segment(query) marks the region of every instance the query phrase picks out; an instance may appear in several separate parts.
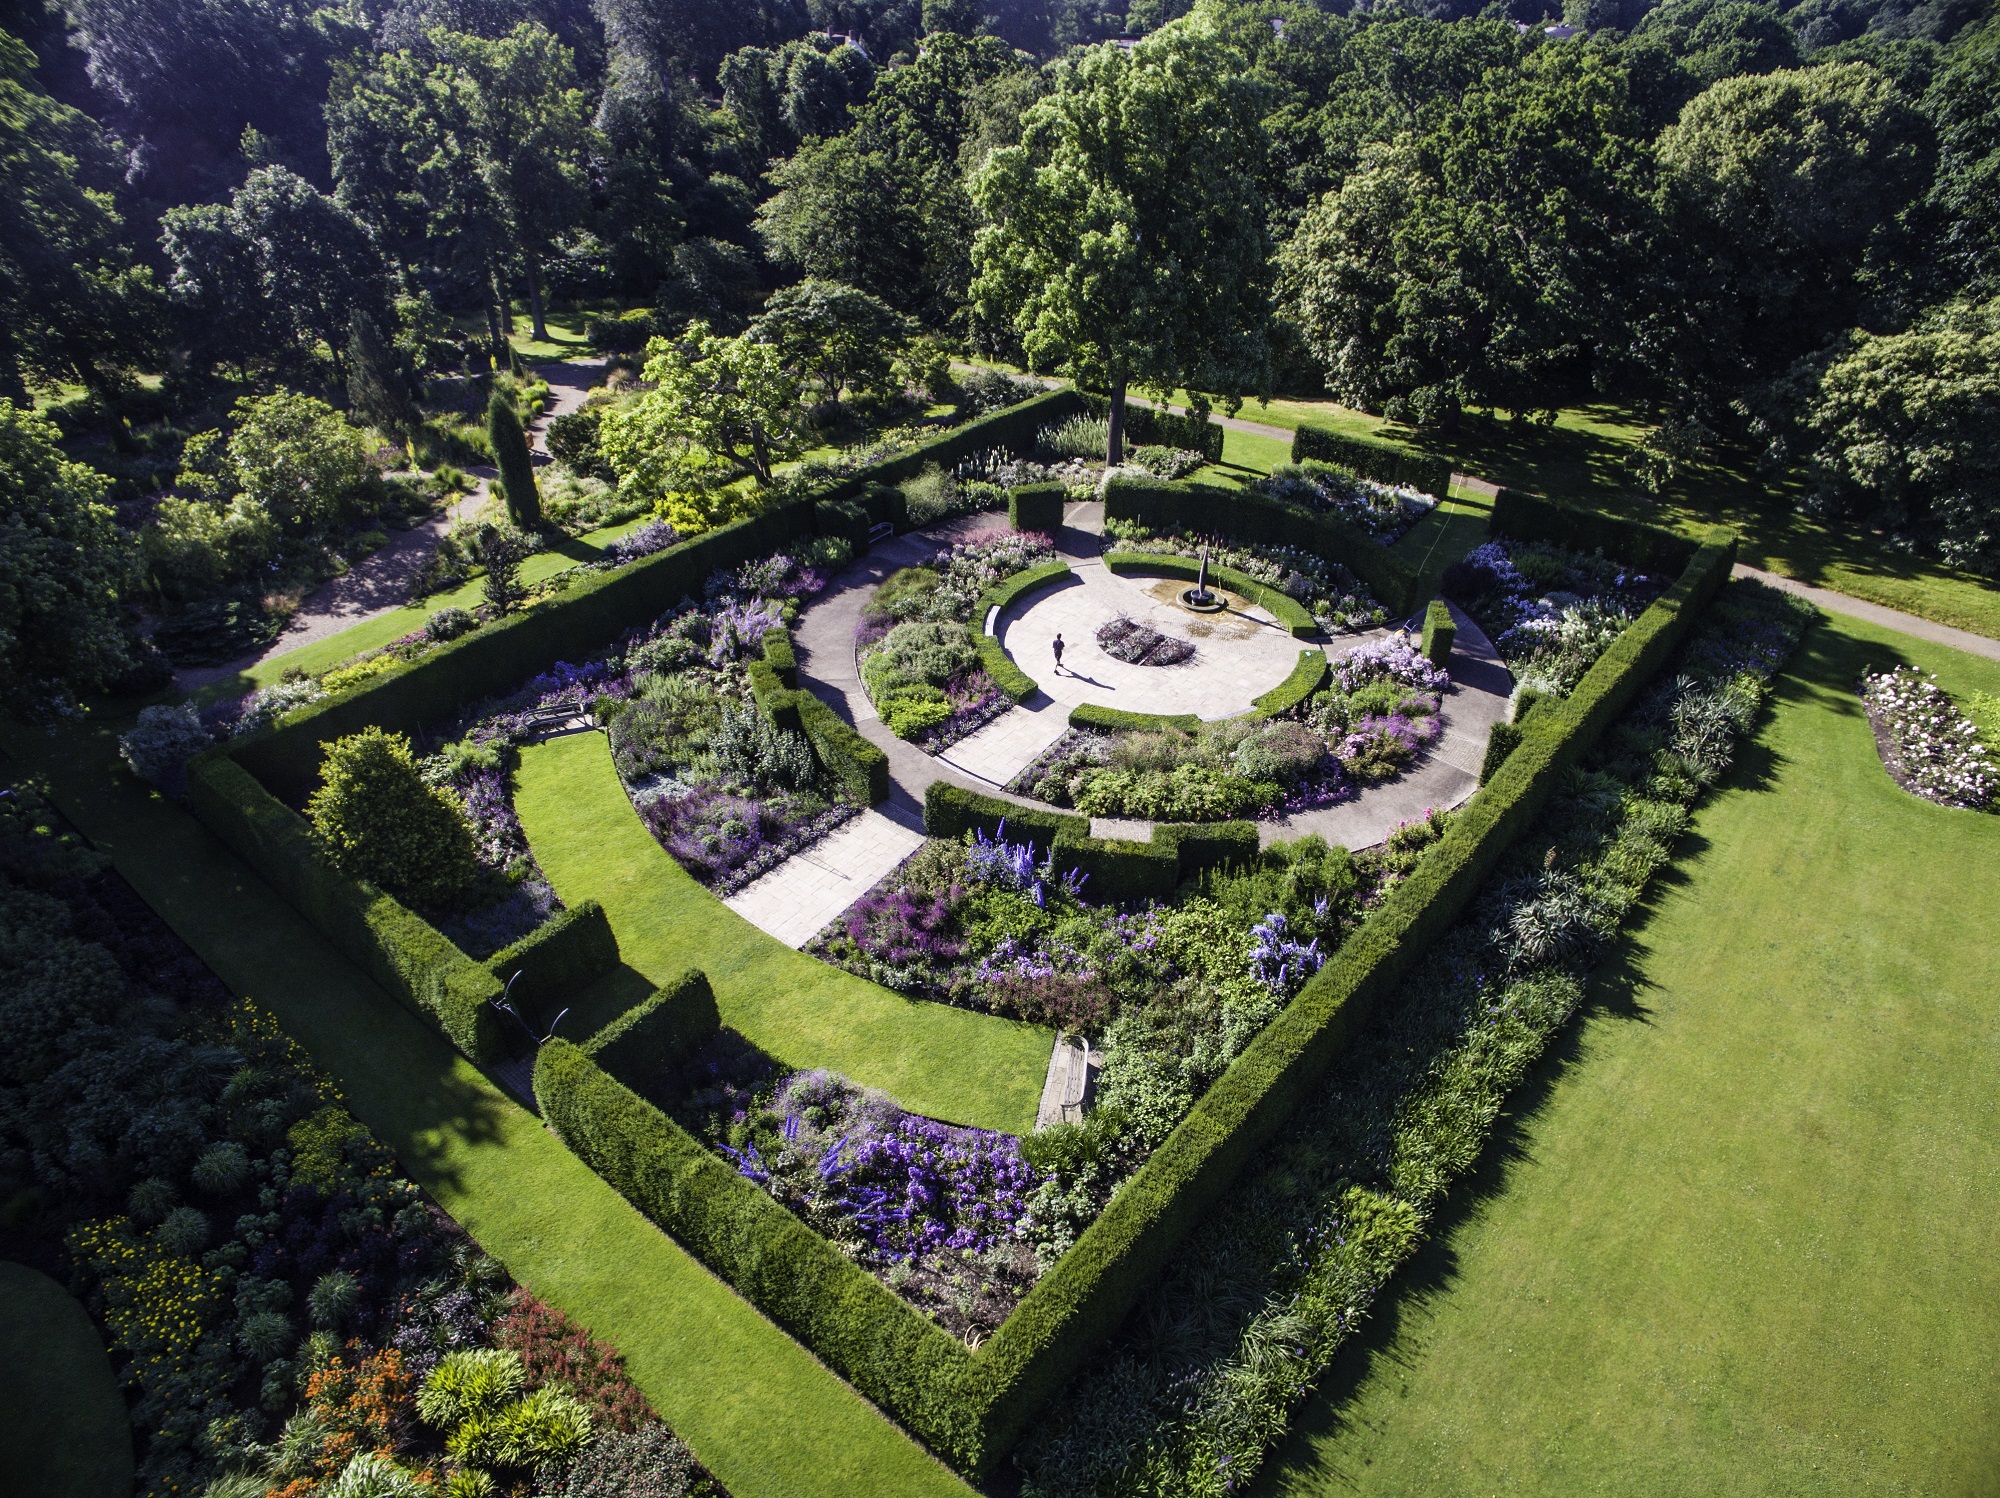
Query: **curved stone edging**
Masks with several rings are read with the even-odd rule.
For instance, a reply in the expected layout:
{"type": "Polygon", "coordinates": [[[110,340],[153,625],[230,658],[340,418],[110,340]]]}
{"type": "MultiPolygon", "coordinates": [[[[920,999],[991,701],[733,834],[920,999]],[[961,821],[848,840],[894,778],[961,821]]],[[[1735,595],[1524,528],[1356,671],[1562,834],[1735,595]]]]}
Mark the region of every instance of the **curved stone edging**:
{"type": "MultiPolygon", "coordinates": [[[[1485,634],[1457,606],[1451,609],[1458,631],[1449,667],[1454,682],[1443,703],[1444,734],[1414,769],[1342,805],[1258,823],[1264,845],[1314,833],[1355,850],[1381,843],[1398,824],[1463,803],[1475,790],[1490,728],[1506,716],[1513,681],[1485,634]]],[[[801,615],[793,634],[801,683],[889,756],[892,790],[881,811],[900,824],[921,830],[925,791],[939,779],[1029,808],[1046,808],[895,737],[880,720],[861,685],[853,647],[855,627],[876,586],[899,568],[920,564],[934,553],[936,542],[908,534],[882,543],[844,570],[801,615]]],[[[1101,504],[1071,505],[1057,539],[1058,556],[1073,563],[1094,561],[1101,552],[1101,504]]],[[[1004,725],[1026,737],[1035,731],[1017,721],[1020,714],[1048,715],[1046,743],[1053,743],[1067,727],[1067,708],[1040,691],[954,748],[1004,725]]],[[[1091,828],[1099,836],[1141,839],[1151,836],[1152,822],[1096,818],[1091,828]]],[[[974,535],[989,527],[960,521],[948,529],[974,535]]]]}

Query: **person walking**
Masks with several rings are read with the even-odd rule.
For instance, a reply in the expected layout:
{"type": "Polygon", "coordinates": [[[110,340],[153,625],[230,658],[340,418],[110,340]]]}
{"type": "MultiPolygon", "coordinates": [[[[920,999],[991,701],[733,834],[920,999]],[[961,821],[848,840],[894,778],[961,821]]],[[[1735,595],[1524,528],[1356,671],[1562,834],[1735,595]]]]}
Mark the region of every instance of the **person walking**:
{"type": "Polygon", "coordinates": [[[1055,674],[1061,674],[1063,669],[1062,664],[1064,649],[1064,642],[1059,632],[1054,638],[1052,645],[1055,667],[1055,674]]]}

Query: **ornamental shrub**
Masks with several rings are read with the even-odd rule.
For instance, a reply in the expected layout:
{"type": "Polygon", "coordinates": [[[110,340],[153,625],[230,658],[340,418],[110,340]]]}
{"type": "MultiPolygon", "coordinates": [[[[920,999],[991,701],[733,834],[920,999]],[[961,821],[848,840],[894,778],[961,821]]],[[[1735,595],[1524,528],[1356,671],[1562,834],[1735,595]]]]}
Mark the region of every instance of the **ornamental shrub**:
{"type": "Polygon", "coordinates": [[[511,401],[497,390],[491,398],[488,411],[488,433],[492,443],[504,500],[511,522],[521,530],[534,530],[540,526],[542,519],[540,503],[528,447],[520,419],[511,401]]]}
{"type": "Polygon", "coordinates": [[[425,783],[405,737],[371,727],[326,746],[319,787],[306,805],[309,819],[331,857],[344,872],[370,880],[390,893],[427,908],[449,910],[462,905],[480,875],[472,829],[461,806],[449,792],[425,783]]]}
{"type": "Polygon", "coordinates": [[[119,753],[135,774],[155,785],[165,785],[176,779],[188,760],[211,746],[213,739],[192,706],[179,704],[154,706],[141,709],[134,729],[119,738],[119,753]]]}

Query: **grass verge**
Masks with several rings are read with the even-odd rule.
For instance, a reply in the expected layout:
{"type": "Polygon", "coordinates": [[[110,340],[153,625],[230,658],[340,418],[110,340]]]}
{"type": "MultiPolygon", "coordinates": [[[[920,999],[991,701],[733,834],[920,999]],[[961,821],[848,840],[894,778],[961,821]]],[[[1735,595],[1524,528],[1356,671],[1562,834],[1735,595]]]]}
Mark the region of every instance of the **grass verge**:
{"type": "Polygon", "coordinates": [[[600,900],[619,939],[624,966],[580,995],[565,1033],[580,1039],[616,1016],[675,973],[696,965],[707,972],[723,1022],[792,1067],[826,1067],[891,1095],[908,1109],[947,1121],[1021,1134],[1032,1130],[1054,1038],[1047,1030],[940,1004],[913,1001],[786,947],[736,914],[677,864],[648,833],[619,782],[605,737],[589,732],[525,747],[516,779],[516,809],[543,871],[566,903],[600,900]]]}
{"type": "Polygon", "coordinates": [[[134,1480],[132,1438],[124,1398],[97,1330],[84,1308],[54,1279],[24,1265],[0,1262],[0,1492],[49,1498],[130,1498],[134,1480]]]}
{"type": "Polygon", "coordinates": [[[524,1285],[618,1347],[653,1405],[738,1498],[838,1498],[859,1492],[969,1498],[970,1489],[644,1218],[437,1035],[368,981],[188,816],[122,773],[108,729],[45,736],[6,725],[7,771],[43,779],[60,808],[233,990],[263,1003],[339,1082],[353,1111],[399,1156],[404,1169],[524,1285]]]}
{"type": "Polygon", "coordinates": [[[1334,1366],[1259,1488],[1267,1494],[1992,1493],[2000,1462],[2000,1125],[1991,1083],[2000,1059],[1992,976],[2000,967],[2000,817],[1936,807],[1901,792],[1884,773],[1852,689],[1859,670],[1907,659],[1961,692],[2000,689],[2000,666],[1844,617],[1812,631],[1779,687],[1774,713],[1726,789],[1699,812],[1676,874],[1596,981],[1589,1019],[1525,1087],[1517,1114],[1367,1339],[1334,1366]]]}

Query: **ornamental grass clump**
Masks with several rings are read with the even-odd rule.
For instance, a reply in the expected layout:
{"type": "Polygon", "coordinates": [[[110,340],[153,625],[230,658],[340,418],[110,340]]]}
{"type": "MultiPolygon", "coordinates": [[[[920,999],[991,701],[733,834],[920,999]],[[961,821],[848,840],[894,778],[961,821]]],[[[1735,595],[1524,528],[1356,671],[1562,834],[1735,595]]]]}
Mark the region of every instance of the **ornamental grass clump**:
{"type": "Polygon", "coordinates": [[[1991,811],[2000,810],[2000,764],[1980,736],[1978,726],[1960,711],[1934,677],[1906,665],[1885,672],[1864,674],[1859,685],[1860,696],[1877,731],[1888,768],[1905,787],[1920,796],[1946,806],[1991,811]]]}

